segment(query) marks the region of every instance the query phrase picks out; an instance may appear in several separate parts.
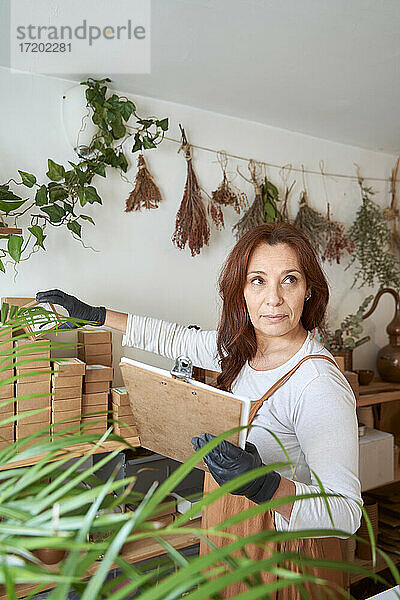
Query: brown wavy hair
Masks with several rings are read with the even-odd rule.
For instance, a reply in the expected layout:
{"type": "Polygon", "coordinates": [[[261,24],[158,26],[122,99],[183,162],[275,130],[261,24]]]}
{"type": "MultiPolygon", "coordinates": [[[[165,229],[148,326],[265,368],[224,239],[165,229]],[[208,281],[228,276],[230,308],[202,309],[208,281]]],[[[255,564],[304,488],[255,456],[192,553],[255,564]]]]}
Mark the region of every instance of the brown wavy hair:
{"type": "Polygon", "coordinates": [[[323,331],[325,314],[329,298],[329,291],[327,282],[316,253],[305,235],[293,225],[286,223],[266,223],[251,230],[240,239],[231,251],[221,271],[219,279],[219,291],[223,304],[218,330],[217,344],[221,371],[216,382],[218,388],[229,391],[234,381],[247,361],[254,358],[257,348],[256,335],[246,307],[244,292],[249,261],[253,251],[261,244],[265,243],[271,246],[279,244],[287,244],[295,250],[301,267],[306,279],[307,286],[312,292],[311,297],[304,305],[301,321],[304,328],[308,331],[315,329],[323,331]]]}

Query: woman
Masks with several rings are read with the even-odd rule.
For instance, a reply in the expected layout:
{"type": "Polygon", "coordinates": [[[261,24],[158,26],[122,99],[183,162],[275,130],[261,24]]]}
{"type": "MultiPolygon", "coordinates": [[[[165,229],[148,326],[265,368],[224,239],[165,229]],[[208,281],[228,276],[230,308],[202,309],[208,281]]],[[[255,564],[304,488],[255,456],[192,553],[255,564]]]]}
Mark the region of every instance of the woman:
{"type": "MultiPolygon", "coordinates": [[[[50,302],[64,306],[72,317],[108,326],[124,333],[123,344],[158,353],[173,359],[183,354],[191,358],[195,366],[218,371],[217,387],[253,399],[260,399],[272,386],[309,356],[260,407],[254,419],[245,451],[238,451],[225,441],[206,457],[211,475],[206,476],[205,492],[231,478],[262,463],[286,462],[287,458],[276,440],[266,429],[274,432],[284,446],[295,469],[295,473],[288,467],[256,479],[252,484],[236,491],[204,514],[205,526],[213,525],[235,511],[239,511],[269,499],[319,492],[318,477],[326,491],[340,495],[328,500],[335,528],[352,534],[359,528],[361,516],[361,489],[358,477],[358,441],[355,397],[347,381],[335,364],[331,355],[314,337],[312,331],[322,327],[329,296],[327,283],[315,253],[307,239],[294,227],[285,223],[260,225],[241,238],[230,253],[220,277],[220,289],[223,305],[218,331],[199,331],[151,318],[129,315],[87,305],[72,297],[56,290],[36,294],[39,302],[50,302]]],[[[333,529],[324,498],[307,498],[277,508],[251,520],[249,527],[283,530],[316,529],[333,529]]],[[[341,559],[339,538],[320,537],[277,545],[281,551],[293,550],[314,556],[341,559]]],[[[342,581],[337,571],[311,571],[341,586],[342,581]]],[[[225,589],[225,598],[247,589],[244,583],[225,589]]],[[[279,598],[297,598],[295,588],[286,588],[278,593],[279,598]]],[[[192,440],[195,449],[202,446],[211,436],[206,433],[192,440]]],[[[249,549],[253,558],[262,558],[266,551],[255,546],[249,549]]],[[[273,580],[267,572],[262,578],[266,582],[273,580]]],[[[312,585],[308,592],[319,597],[312,585]]],[[[241,526],[229,530],[241,534],[241,526]]]]}

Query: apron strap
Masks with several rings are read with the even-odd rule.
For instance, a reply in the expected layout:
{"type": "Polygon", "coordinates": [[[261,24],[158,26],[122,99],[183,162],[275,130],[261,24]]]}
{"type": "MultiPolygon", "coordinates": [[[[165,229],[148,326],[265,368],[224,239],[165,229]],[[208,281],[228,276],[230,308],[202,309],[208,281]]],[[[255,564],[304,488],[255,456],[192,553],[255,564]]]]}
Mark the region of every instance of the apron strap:
{"type": "Polygon", "coordinates": [[[250,407],[248,424],[251,424],[257,412],[262,405],[264,401],[268,399],[276,390],[288,380],[291,376],[306,360],[311,359],[323,359],[327,360],[331,363],[338,368],[337,363],[331,358],[326,355],[307,355],[296,364],[291,370],[281,377],[278,381],[273,384],[261,398],[252,402],[250,407]]]}

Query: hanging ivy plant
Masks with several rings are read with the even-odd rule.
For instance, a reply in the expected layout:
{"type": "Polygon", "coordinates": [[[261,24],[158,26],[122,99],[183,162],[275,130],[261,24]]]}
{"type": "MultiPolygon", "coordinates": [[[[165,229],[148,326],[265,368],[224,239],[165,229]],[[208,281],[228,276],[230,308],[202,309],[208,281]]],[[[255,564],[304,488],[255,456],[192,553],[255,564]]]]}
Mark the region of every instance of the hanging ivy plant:
{"type": "Polygon", "coordinates": [[[5,272],[7,262],[15,264],[28,259],[34,253],[44,248],[46,226],[66,227],[76,239],[81,239],[83,222],[95,223],[92,217],[80,211],[87,205],[103,203],[101,198],[92,182],[95,176],[106,177],[106,167],[114,167],[124,174],[128,170],[129,164],[122,147],[129,139],[133,138],[132,152],[155,148],[161,142],[168,127],[168,119],[142,118],[137,114],[135,104],[126,98],[115,94],[108,94],[109,78],[98,80],[90,78],[80,84],[86,86],[85,96],[96,131],[89,145],[76,148],[79,159],[77,162],[68,161],[68,168],[48,158],[47,183],[38,183],[36,175],[19,170],[20,180],[11,179],[0,186],[0,271],[5,272]],[[1,228],[7,229],[11,222],[16,227],[23,216],[30,216],[29,226],[19,234],[1,235],[1,228]],[[35,192],[33,197],[24,198],[25,194],[18,196],[10,187],[11,182],[17,186],[23,186],[35,192]],[[127,125],[133,116],[135,120],[134,125],[127,125]]]}

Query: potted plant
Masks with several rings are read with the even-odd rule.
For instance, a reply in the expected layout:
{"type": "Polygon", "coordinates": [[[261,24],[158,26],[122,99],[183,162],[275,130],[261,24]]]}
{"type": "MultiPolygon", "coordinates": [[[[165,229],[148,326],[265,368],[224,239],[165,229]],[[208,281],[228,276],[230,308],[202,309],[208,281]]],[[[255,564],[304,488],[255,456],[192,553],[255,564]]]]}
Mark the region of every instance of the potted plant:
{"type": "Polygon", "coordinates": [[[370,340],[370,336],[359,337],[363,334],[363,327],[362,323],[364,315],[368,306],[374,297],[370,294],[362,303],[355,314],[350,314],[341,322],[340,327],[333,332],[327,326],[324,336],[324,342],[326,347],[331,351],[334,356],[340,356],[344,357],[345,365],[345,370],[352,371],[352,358],[353,350],[370,340]]]}

